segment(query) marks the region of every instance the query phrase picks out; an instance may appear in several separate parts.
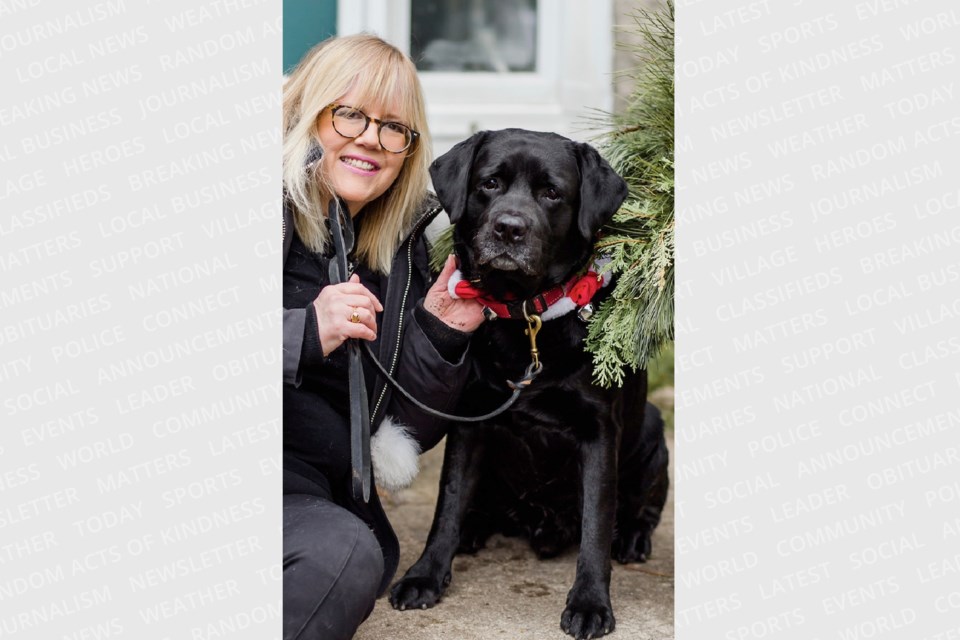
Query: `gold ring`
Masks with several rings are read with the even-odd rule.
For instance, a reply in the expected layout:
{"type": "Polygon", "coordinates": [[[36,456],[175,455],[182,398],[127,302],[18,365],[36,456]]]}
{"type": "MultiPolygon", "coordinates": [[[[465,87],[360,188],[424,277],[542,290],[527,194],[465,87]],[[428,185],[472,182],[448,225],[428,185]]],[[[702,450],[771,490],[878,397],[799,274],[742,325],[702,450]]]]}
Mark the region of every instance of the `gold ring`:
{"type": "Polygon", "coordinates": [[[357,308],[354,308],[352,315],[348,318],[351,323],[360,323],[361,319],[357,308]]]}

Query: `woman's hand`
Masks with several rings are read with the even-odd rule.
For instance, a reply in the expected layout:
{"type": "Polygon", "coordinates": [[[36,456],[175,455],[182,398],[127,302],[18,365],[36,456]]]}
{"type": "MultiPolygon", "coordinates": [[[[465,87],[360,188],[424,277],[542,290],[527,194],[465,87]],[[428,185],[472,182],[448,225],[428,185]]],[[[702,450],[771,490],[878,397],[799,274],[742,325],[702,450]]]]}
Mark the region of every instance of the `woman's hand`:
{"type": "Polygon", "coordinates": [[[373,341],[377,336],[376,313],[382,311],[383,307],[374,295],[360,283],[359,278],[355,273],[346,283],[325,286],[313,303],[316,313],[319,337],[324,356],[328,355],[342,344],[347,338],[357,338],[373,341]]]}
{"type": "Polygon", "coordinates": [[[474,332],[485,319],[482,311],[483,305],[474,299],[457,299],[451,298],[448,292],[448,280],[456,269],[456,262],[454,256],[449,255],[443,269],[438,278],[426,295],[424,301],[424,309],[441,320],[448,326],[464,332],[474,332]]]}

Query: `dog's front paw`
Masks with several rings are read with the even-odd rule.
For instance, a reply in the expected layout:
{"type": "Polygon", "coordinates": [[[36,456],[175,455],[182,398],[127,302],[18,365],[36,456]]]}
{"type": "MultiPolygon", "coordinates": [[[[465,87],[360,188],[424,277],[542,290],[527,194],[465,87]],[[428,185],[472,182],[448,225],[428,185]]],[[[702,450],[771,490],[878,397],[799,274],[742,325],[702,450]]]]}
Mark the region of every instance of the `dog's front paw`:
{"type": "Polygon", "coordinates": [[[392,587],[389,599],[391,604],[394,608],[402,611],[408,609],[428,609],[439,602],[445,586],[449,584],[450,578],[449,573],[442,582],[431,577],[404,577],[392,587]]]}
{"type": "Polygon", "coordinates": [[[597,638],[612,632],[615,628],[615,620],[608,597],[583,597],[570,593],[567,606],[561,616],[561,629],[578,640],[597,638]]]}
{"type": "Polygon", "coordinates": [[[650,557],[652,549],[652,530],[644,524],[639,524],[631,530],[615,533],[612,548],[612,557],[622,564],[637,562],[644,563],[650,557]]]}

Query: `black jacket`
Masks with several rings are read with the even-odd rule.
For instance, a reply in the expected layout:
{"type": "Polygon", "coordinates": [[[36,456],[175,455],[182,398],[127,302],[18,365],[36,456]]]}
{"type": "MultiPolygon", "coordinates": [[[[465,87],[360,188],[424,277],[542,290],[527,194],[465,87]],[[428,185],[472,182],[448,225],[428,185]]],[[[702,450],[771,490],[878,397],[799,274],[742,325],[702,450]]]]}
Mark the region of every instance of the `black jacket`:
{"type": "MultiPolygon", "coordinates": [[[[385,367],[422,402],[440,411],[451,412],[463,387],[468,370],[465,350],[455,362],[447,362],[435,346],[438,319],[426,316],[422,308],[415,312],[431,282],[427,245],[423,235],[425,227],[442,209],[431,194],[421,205],[416,221],[396,253],[389,276],[380,276],[378,284],[383,311],[374,350],[385,367]]],[[[368,504],[357,503],[350,495],[348,476],[343,474],[343,465],[349,466],[349,439],[344,437],[346,425],[340,423],[341,416],[324,406],[311,419],[318,423],[309,425],[309,436],[299,440],[315,440],[309,447],[325,449],[317,456],[303,454],[304,442],[288,442],[287,420],[299,420],[299,414],[291,418],[285,405],[284,493],[304,493],[326,497],[355,513],[369,524],[382,546],[385,570],[380,593],[389,585],[399,560],[399,544],[374,491],[368,504]]],[[[422,451],[432,448],[444,435],[447,422],[422,413],[390,388],[379,375],[368,383],[372,434],[376,434],[386,415],[404,425],[422,451]]],[[[315,330],[316,324],[312,304],[302,309],[284,309],[283,366],[285,404],[303,383],[306,367],[311,366],[304,341],[305,329],[315,330]]],[[[295,231],[289,206],[284,205],[284,265],[287,261],[295,231]]],[[[321,394],[310,401],[310,410],[325,404],[321,394]]]]}

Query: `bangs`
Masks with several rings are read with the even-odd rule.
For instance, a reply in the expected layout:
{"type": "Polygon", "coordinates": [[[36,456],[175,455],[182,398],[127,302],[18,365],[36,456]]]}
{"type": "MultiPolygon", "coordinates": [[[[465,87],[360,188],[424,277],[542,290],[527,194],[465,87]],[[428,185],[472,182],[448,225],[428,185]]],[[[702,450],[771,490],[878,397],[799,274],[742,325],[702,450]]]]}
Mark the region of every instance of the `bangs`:
{"type": "Polygon", "coordinates": [[[416,97],[416,77],[411,77],[401,65],[370,64],[366,66],[356,77],[351,88],[359,88],[359,104],[350,105],[362,110],[372,104],[382,105],[384,109],[398,112],[389,114],[418,131],[423,128],[422,117],[416,97]]]}

